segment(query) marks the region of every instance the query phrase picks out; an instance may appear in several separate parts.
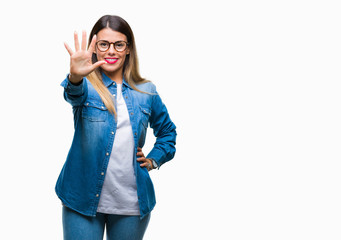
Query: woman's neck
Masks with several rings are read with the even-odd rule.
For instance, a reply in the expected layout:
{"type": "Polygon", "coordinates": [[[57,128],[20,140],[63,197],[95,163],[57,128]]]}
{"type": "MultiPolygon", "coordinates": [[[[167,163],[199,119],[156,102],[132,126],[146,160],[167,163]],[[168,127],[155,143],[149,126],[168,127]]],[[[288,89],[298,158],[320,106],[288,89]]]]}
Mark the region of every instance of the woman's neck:
{"type": "Polygon", "coordinates": [[[123,82],[123,74],[122,69],[121,71],[117,71],[109,73],[108,72],[104,72],[110,79],[118,84],[122,84],[123,82]]]}

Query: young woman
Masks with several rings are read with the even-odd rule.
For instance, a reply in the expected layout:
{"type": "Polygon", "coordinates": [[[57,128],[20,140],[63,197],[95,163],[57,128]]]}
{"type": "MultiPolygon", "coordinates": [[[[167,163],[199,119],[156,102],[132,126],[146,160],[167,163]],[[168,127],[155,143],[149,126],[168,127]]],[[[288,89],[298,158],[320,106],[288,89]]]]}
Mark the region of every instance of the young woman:
{"type": "Polygon", "coordinates": [[[94,26],[89,37],[88,49],[86,45],[86,34],[83,30],[81,45],[79,42],[77,33],[74,34],[75,50],[64,44],[70,56],[70,73],[62,83],[65,100],[71,104],[73,109],[75,131],[73,141],[66,160],[56,185],[56,192],[63,204],[63,224],[64,240],[73,239],[92,240],[103,239],[105,226],[107,230],[107,239],[132,240],[142,239],[150,218],[150,213],[156,204],[154,189],[148,171],[157,168],[174,157],[175,151],[176,128],[170,118],[166,108],[152,83],[142,78],[139,73],[137,55],[133,33],[127,22],[120,17],[107,15],[100,18],[94,26]],[[148,122],[153,130],[156,137],[155,145],[146,158],[142,151],[144,144],[148,122]]]}

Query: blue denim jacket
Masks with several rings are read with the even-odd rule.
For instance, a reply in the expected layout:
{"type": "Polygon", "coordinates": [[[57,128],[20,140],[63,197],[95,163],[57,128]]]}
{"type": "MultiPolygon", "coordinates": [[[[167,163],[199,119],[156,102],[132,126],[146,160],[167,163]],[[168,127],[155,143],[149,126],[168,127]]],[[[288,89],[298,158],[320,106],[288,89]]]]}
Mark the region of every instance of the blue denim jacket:
{"type": "MultiPolygon", "coordinates": [[[[71,104],[73,108],[75,134],[67,158],[57,181],[55,189],[58,196],[66,206],[84,215],[95,217],[109,159],[112,149],[117,125],[115,120],[115,116],[109,112],[91,83],[85,77],[80,85],[75,86],[66,78],[61,84],[64,88],[64,99],[71,104]]],[[[151,158],[160,166],[174,157],[175,152],[176,128],[170,118],[167,110],[156,90],[155,85],[149,82],[135,86],[140,90],[152,94],[141,93],[132,89],[123,79],[122,92],[129,114],[135,142],[134,167],[141,218],[152,211],[156,202],[154,188],[147,169],[140,166],[136,159],[137,146],[143,148],[145,140],[148,123],[153,130],[156,140],[154,147],[146,158],[151,158]]],[[[104,83],[112,95],[117,93],[116,83],[102,73],[104,83]]]]}

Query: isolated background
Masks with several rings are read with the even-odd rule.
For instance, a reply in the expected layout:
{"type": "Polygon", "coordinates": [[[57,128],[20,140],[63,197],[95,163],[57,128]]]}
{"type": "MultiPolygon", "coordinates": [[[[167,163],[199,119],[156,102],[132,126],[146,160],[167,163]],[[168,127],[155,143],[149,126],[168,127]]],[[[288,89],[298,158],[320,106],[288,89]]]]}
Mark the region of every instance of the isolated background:
{"type": "MultiPolygon", "coordinates": [[[[61,205],[54,192],[54,185],[64,162],[73,136],[72,108],[63,100],[60,83],[69,71],[69,57],[63,45],[64,40],[73,46],[73,31],[90,31],[94,23],[104,14],[116,14],[126,19],[135,33],[142,75],[155,83],[178,129],[177,153],[175,159],[152,173],[158,201],[145,237],[146,240],[191,239],[268,240],[341,239],[340,148],[341,124],[340,103],[341,9],[339,1],[308,1],[300,0],[272,1],[268,0],[210,1],[106,1],[74,1],[56,2],[32,0],[4,2],[0,5],[1,45],[1,76],[0,173],[2,217],[1,239],[62,239],[61,205]]],[[[149,131],[148,142],[143,152],[148,153],[153,144],[153,131],[149,131]]]]}

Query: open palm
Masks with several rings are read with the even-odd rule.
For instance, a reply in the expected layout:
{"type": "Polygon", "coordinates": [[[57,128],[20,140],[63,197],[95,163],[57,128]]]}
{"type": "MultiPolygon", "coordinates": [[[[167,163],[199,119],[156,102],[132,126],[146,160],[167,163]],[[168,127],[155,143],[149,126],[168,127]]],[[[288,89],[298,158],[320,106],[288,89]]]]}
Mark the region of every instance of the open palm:
{"type": "Polygon", "coordinates": [[[86,47],[87,43],[86,38],[86,33],[84,30],[82,33],[82,42],[80,47],[77,31],[74,33],[75,51],[72,50],[68,45],[69,44],[64,43],[66,49],[70,55],[70,75],[71,73],[70,82],[77,83],[81,81],[83,77],[87,76],[89,74],[93,71],[98,67],[106,63],[105,61],[99,61],[93,64],[92,61],[92,55],[95,50],[96,36],[95,34],[91,41],[89,48],[87,50],[86,47]]]}

